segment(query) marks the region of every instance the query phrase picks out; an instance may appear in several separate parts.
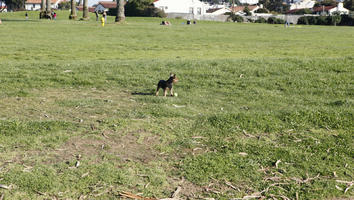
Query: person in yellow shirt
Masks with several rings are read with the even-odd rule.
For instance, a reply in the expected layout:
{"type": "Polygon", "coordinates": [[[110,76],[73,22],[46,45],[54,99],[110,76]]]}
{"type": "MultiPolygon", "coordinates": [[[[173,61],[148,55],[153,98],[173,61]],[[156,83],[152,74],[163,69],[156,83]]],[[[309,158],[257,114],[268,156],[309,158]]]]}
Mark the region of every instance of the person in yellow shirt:
{"type": "Polygon", "coordinates": [[[102,27],[104,27],[105,23],[105,19],[102,15],[101,19],[102,27]]]}

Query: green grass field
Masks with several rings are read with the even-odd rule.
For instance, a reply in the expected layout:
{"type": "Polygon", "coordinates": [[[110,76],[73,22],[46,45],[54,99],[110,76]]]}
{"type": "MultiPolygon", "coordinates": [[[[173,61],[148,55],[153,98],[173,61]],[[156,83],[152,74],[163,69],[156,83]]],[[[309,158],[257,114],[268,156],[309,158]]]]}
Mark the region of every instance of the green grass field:
{"type": "Polygon", "coordinates": [[[38,12],[29,12],[30,20],[24,20],[24,12],[0,13],[0,133],[0,198],[9,199],[120,199],[122,191],[157,199],[170,197],[179,185],[182,191],[178,194],[181,199],[246,199],[252,196],[256,199],[353,199],[354,155],[353,146],[354,114],[354,27],[296,26],[287,29],[282,25],[200,22],[192,26],[183,25],[183,20],[171,19],[172,26],[160,26],[160,18],[128,18],[125,24],[115,25],[111,16],[103,28],[92,14],[90,21],[68,21],[69,12],[58,12],[58,21],[37,20],[38,12]],[[174,87],[179,97],[158,97],[153,95],[157,82],[161,79],[167,79],[171,72],[176,73],[180,80],[174,87]]]}

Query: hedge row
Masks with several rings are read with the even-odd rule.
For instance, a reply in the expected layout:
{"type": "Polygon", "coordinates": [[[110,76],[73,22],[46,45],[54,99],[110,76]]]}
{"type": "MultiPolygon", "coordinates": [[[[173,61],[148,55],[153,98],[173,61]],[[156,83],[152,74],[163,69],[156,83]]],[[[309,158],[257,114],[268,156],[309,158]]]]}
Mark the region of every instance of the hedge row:
{"type": "Polygon", "coordinates": [[[300,17],[298,20],[297,24],[312,25],[337,25],[350,26],[354,26],[354,16],[344,15],[337,16],[339,15],[335,16],[308,16],[300,17]]]}
{"type": "Polygon", "coordinates": [[[285,20],[279,18],[273,17],[269,17],[267,20],[263,18],[260,18],[254,21],[256,23],[262,23],[277,24],[285,24],[285,20]]]}

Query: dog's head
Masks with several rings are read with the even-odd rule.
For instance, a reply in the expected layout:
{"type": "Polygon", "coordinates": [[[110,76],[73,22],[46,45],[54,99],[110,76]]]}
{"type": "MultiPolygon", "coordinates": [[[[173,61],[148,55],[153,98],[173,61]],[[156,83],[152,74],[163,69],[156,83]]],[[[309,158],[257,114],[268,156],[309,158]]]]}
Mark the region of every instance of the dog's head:
{"type": "Polygon", "coordinates": [[[179,80],[176,75],[177,74],[171,73],[170,74],[170,79],[172,79],[172,82],[175,83],[179,81],[179,80]]]}

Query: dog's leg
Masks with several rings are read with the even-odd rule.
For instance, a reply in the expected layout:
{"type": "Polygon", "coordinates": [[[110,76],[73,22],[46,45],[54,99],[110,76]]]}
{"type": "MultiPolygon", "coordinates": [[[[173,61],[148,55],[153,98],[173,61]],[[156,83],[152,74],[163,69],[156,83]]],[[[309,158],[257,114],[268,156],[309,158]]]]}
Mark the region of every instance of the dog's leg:
{"type": "Polygon", "coordinates": [[[164,92],[164,97],[166,97],[167,93],[167,89],[165,87],[164,92]]]}
{"type": "Polygon", "coordinates": [[[173,92],[173,88],[171,88],[170,90],[170,94],[172,97],[174,93],[173,92]]]}
{"type": "Polygon", "coordinates": [[[158,86],[156,90],[156,94],[154,95],[158,96],[160,87],[158,86]]]}

